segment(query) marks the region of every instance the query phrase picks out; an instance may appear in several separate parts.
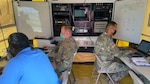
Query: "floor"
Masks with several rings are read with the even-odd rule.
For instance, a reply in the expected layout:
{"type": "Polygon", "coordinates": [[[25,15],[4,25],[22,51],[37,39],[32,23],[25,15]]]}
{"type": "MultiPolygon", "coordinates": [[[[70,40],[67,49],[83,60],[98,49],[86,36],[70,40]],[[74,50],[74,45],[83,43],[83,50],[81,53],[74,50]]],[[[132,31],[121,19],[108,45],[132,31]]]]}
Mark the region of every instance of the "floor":
{"type": "MultiPolygon", "coordinates": [[[[73,64],[73,67],[72,68],[76,78],[76,80],[75,84],[95,84],[96,76],[97,76],[96,71],[93,77],[91,79],[92,72],[94,68],[94,64],[73,64]]],[[[118,82],[121,84],[132,84],[132,80],[130,76],[128,76],[126,77],[120,81],[118,82]]],[[[108,84],[108,82],[106,80],[106,75],[104,74],[102,74],[100,78],[101,81],[98,82],[98,84],[108,84]]]]}
{"type": "MultiPolygon", "coordinates": [[[[95,73],[93,77],[91,77],[93,69],[94,69],[94,64],[73,64],[73,69],[76,79],[76,80],[75,84],[94,84],[95,83],[97,74],[95,73]]],[[[103,84],[107,84],[107,81],[105,80],[106,78],[106,76],[102,74],[100,79],[101,79],[101,81],[103,84]]],[[[98,84],[100,84],[100,81],[99,82],[98,84]]]]}

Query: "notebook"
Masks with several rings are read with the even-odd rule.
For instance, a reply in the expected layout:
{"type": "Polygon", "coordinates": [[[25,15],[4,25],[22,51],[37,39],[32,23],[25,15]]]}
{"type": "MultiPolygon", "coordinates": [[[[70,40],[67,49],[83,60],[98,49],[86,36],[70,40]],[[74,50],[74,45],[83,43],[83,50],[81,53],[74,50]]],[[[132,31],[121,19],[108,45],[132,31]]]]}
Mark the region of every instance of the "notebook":
{"type": "Polygon", "coordinates": [[[143,57],[132,57],[131,59],[134,64],[138,66],[150,66],[150,63],[143,57]]]}

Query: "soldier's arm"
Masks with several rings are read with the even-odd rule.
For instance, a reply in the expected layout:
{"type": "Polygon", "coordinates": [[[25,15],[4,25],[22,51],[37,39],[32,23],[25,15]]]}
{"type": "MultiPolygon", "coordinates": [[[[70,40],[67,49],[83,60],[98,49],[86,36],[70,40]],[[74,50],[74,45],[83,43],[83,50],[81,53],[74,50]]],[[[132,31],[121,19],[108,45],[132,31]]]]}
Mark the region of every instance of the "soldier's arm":
{"type": "Polygon", "coordinates": [[[131,51],[126,49],[124,50],[120,50],[117,46],[115,50],[114,48],[115,52],[115,55],[114,56],[119,58],[123,56],[125,56],[130,53],[131,53],[131,51]]]}
{"type": "Polygon", "coordinates": [[[56,63],[60,62],[62,57],[63,57],[63,48],[64,47],[60,46],[57,53],[56,54],[55,58],[54,56],[56,63]]]}
{"type": "Polygon", "coordinates": [[[110,54],[109,49],[107,43],[108,39],[107,41],[107,38],[103,37],[105,38],[101,38],[97,39],[97,42],[96,40],[94,51],[95,49],[95,54],[96,54],[103,60],[111,60],[108,58],[111,58],[109,54],[110,54]]]}
{"type": "Polygon", "coordinates": [[[98,55],[99,56],[100,56],[100,52],[101,52],[100,48],[102,48],[101,45],[101,43],[99,39],[97,39],[96,43],[95,41],[94,49],[94,53],[98,55]]]}

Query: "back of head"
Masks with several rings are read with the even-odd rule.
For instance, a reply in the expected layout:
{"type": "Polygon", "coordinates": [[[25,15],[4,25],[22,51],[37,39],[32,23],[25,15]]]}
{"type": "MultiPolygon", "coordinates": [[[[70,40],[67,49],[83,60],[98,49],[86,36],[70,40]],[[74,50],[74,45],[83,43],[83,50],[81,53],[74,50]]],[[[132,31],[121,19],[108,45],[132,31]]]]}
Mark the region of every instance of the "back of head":
{"type": "Polygon", "coordinates": [[[25,34],[21,33],[14,33],[10,35],[8,39],[9,46],[12,47],[17,50],[21,50],[27,47],[30,47],[29,39],[28,38],[25,34]]]}
{"type": "Polygon", "coordinates": [[[109,27],[110,29],[110,26],[116,26],[118,24],[116,22],[112,21],[108,22],[108,24],[106,26],[106,31],[109,27]]]}

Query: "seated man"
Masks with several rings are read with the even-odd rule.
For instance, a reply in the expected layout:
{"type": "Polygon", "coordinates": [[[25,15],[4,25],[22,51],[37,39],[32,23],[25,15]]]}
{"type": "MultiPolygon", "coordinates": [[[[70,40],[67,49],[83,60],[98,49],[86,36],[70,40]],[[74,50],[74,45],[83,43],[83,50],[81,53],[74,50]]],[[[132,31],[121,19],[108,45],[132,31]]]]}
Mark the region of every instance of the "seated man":
{"type": "Polygon", "coordinates": [[[121,79],[127,75],[128,75],[128,70],[129,68],[125,65],[119,61],[117,61],[116,62],[115,57],[119,58],[120,57],[128,54],[132,52],[133,51],[127,50],[121,51],[115,44],[113,41],[112,35],[113,36],[115,34],[117,26],[117,23],[116,23],[112,21],[113,22],[109,22],[106,26],[106,29],[104,33],[103,33],[97,38],[94,49],[95,55],[96,53],[103,62],[108,71],[113,73],[115,74],[111,74],[113,80],[116,81],[120,80],[121,79]]]}
{"type": "Polygon", "coordinates": [[[39,49],[32,49],[29,42],[28,37],[22,33],[14,33],[10,35],[8,39],[9,47],[10,51],[9,51],[10,53],[13,57],[9,60],[7,64],[4,68],[2,74],[0,76],[0,84],[60,84],[60,80],[59,80],[57,75],[52,66],[48,58],[45,54],[44,52],[39,49]]]}
{"type": "Polygon", "coordinates": [[[58,74],[59,77],[63,71],[67,70],[72,68],[72,65],[74,54],[77,50],[77,48],[78,48],[75,40],[73,39],[72,34],[72,27],[70,26],[63,26],[62,25],[61,30],[60,36],[63,40],[58,49],[57,53],[53,54],[55,55],[51,57],[54,57],[54,61],[56,65],[55,67],[54,65],[57,74],[58,74]]]}

